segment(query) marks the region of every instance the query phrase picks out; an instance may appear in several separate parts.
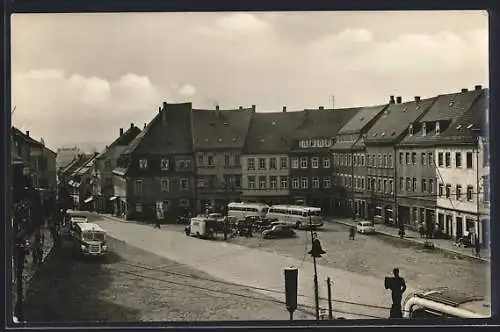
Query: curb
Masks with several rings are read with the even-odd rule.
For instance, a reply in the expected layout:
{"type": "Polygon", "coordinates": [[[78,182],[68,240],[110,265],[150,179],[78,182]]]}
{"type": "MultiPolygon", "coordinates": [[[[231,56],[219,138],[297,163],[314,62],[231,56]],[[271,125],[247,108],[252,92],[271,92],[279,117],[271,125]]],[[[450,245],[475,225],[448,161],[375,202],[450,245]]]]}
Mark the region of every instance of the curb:
{"type": "MultiPolygon", "coordinates": [[[[480,261],[487,263],[490,263],[490,260],[486,258],[481,257],[479,258],[465,253],[450,249],[441,247],[439,246],[435,246],[435,249],[454,254],[467,258],[480,261]]],[[[400,237],[388,232],[387,232],[376,230],[375,233],[395,238],[400,238],[400,237]]],[[[331,222],[332,222],[344,225],[349,227],[354,226],[350,223],[346,222],[332,219],[331,222]]],[[[422,241],[420,241],[407,238],[403,238],[403,240],[417,244],[423,245],[425,243],[422,241]]]]}

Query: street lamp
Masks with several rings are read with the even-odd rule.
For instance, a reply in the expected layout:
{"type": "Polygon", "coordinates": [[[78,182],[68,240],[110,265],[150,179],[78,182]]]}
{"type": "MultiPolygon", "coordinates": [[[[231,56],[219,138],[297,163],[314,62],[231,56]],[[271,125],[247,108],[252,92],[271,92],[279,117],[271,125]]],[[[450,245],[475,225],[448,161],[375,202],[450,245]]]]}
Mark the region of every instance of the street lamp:
{"type": "Polygon", "coordinates": [[[320,257],[326,253],[322,248],[319,240],[315,231],[313,231],[312,218],[309,214],[309,225],[311,234],[312,244],[312,248],[308,253],[312,256],[313,260],[314,272],[314,286],[315,300],[316,316],[316,320],[320,321],[319,308],[319,297],[318,282],[317,269],[316,258],[320,257]]]}

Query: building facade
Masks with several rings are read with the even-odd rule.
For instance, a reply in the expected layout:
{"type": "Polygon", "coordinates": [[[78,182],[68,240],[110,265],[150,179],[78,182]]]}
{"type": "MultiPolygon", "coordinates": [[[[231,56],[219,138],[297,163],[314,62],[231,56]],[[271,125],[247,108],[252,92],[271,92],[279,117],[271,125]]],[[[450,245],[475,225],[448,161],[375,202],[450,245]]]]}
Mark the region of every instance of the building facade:
{"type": "Polygon", "coordinates": [[[112,213],[113,211],[113,202],[110,198],[118,196],[114,194],[113,177],[113,169],[117,167],[117,161],[121,154],[131,142],[141,131],[141,130],[132,123],[126,131],[122,128],[120,129],[118,138],[109,145],[105,149],[102,153],[98,155],[94,164],[93,194],[95,207],[95,210],[99,212],[112,213]]]}
{"type": "Polygon", "coordinates": [[[70,164],[73,160],[77,159],[79,155],[83,154],[83,153],[78,147],[74,146],[75,147],[68,147],[58,148],[56,152],[57,156],[56,161],[57,169],[61,169],[70,164]]]}
{"type": "Polygon", "coordinates": [[[335,215],[364,218],[368,218],[368,204],[365,195],[367,167],[367,162],[365,154],[365,146],[366,132],[378,118],[386,105],[372,107],[360,108],[352,118],[341,128],[337,134],[335,143],[332,147],[330,152],[333,156],[333,164],[332,175],[334,179],[334,195],[335,215]]]}
{"type": "Polygon", "coordinates": [[[196,159],[196,188],[197,194],[196,213],[202,212],[209,208],[220,212],[224,212],[229,202],[241,199],[242,189],[242,175],[241,158],[252,114],[255,110],[255,105],[250,109],[222,110],[218,107],[214,110],[192,110],[192,121],[193,143],[196,159]]]}
{"type": "Polygon", "coordinates": [[[398,145],[397,150],[398,159],[397,168],[398,187],[403,189],[398,195],[398,205],[399,215],[403,222],[411,228],[417,228],[420,224],[430,234],[437,226],[442,233],[452,236],[452,230],[449,226],[450,220],[443,219],[439,222],[437,214],[437,201],[440,194],[444,195],[447,199],[452,195],[451,184],[447,187],[447,183],[443,182],[443,168],[451,168],[452,164],[451,151],[447,154],[438,147],[443,146],[448,146],[444,139],[448,130],[453,130],[455,124],[471,107],[483,92],[480,86],[476,86],[472,92],[465,89],[458,93],[446,94],[437,96],[427,112],[419,119],[413,122],[409,123],[407,133],[398,145]],[[446,194],[447,188],[450,190],[447,198],[446,194]]]}
{"type": "MultiPolygon", "coordinates": [[[[405,189],[398,180],[406,177],[397,172],[398,156],[396,149],[397,145],[407,132],[408,123],[416,121],[425,114],[434,101],[433,98],[422,100],[417,95],[412,102],[402,102],[401,96],[395,99],[391,96],[389,103],[372,127],[367,131],[365,142],[366,146],[367,176],[366,196],[370,198],[369,218],[376,222],[399,227],[398,191],[405,189]]],[[[413,154],[410,165],[416,165],[417,161],[413,154]]],[[[412,185],[416,186],[415,181],[411,181],[412,185]]],[[[405,194],[409,193],[405,190],[405,194]]]]}
{"type": "Polygon", "coordinates": [[[115,195],[113,199],[114,205],[114,214],[123,215],[128,219],[151,221],[155,219],[166,220],[171,220],[173,216],[192,212],[194,208],[195,188],[195,171],[192,145],[191,124],[191,103],[171,104],[164,102],[158,113],[142,132],[137,135],[123,152],[117,162],[117,166],[113,171],[113,183],[115,195]]]}
{"type": "Polygon", "coordinates": [[[253,113],[242,157],[242,182],[243,186],[242,201],[265,203],[269,205],[290,203],[290,184],[289,153],[291,146],[293,133],[300,123],[303,112],[287,112],[285,106],[282,112],[253,113]]]}
{"type": "Polygon", "coordinates": [[[95,161],[98,154],[95,153],[79,164],[79,165],[68,177],[69,194],[73,199],[73,205],[75,209],[80,210],[94,211],[93,180],[93,173],[95,161]]]}

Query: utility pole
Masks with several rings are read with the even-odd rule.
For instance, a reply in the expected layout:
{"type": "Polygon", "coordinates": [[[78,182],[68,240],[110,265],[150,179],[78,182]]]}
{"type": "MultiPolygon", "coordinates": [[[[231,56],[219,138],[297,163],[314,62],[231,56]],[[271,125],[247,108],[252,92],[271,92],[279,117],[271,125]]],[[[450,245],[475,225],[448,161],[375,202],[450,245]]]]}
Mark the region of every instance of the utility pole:
{"type": "MultiPolygon", "coordinates": [[[[477,219],[477,227],[478,233],[476,236],[475,241],[479,241],[480,218],[480,201],[479,203],[480,195],[480,187],[479,166],[479,153],[480,139],[478,135],[477,139],[476,158],[476,193],[477,191],[476,198],[477,219]]],[[[484,228],[483,231],[484,233],[484,228]]]]}
{"type": "Polygon", "coordinates": [[[327,279],[328,298],[328,316],[329,320],[333,320],[333,316],[332,301],[331,283],[331,280],[329,276],[327,279]]]}
{"type": "Polygon", "coordinates": [[[326,253],[322,248],[319,239],[317,238],[317,234],[313,230],[312,220],[312,216],[309,214],[309,226],[311,234],[312,248],[308,253],[313,257],[314,275],[314,288],[316,316],[316,320],[320,321],[319,308],[319,297],[318,282],[317,269],[316,258],[321,256],[321,255],[326,253]]]}

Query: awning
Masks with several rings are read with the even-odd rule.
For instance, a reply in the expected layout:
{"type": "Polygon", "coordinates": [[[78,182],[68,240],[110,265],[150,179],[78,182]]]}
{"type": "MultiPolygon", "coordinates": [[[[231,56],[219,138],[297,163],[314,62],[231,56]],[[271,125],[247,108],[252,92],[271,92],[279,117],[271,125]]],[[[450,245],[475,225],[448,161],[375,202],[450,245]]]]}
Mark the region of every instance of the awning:
{"type": "Polygon", "coordinates": [[[109,200],[112,201],[116,200],[118,198],[115,196],[111,197],[110,196],[109,200]]]}
{"type": "Polygon", "coordinates": [[[92,201],[94,199],[92,196],[84,200],[84,203],[88,203],[92,201]]]}

